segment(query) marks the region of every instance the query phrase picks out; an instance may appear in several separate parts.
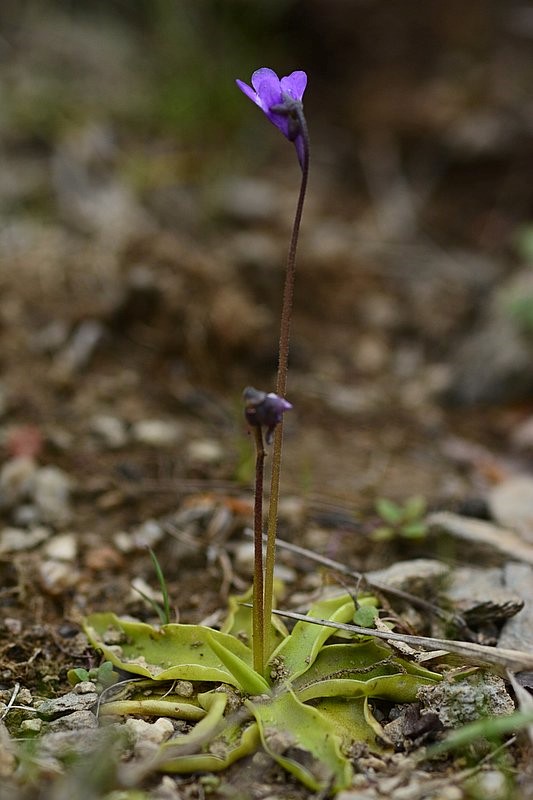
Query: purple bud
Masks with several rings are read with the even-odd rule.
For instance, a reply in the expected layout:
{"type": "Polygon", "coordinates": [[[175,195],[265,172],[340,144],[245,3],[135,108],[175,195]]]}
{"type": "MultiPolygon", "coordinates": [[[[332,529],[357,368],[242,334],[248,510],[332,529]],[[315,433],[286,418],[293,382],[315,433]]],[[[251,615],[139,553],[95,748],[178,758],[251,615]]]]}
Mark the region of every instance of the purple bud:
{"type": "Polygon", "coordinates": [[[247,387],[243,393],[243,397],[245,405],[245,416],[248,423],[251,427],[258,426],[266,428],[265,438],[267,445],[271,443],[273,434],[276,426],[282,421],[283,413],[293,408],[292,404],[274,393],[267,393],[257,390],[252,387],[247,387]]]}

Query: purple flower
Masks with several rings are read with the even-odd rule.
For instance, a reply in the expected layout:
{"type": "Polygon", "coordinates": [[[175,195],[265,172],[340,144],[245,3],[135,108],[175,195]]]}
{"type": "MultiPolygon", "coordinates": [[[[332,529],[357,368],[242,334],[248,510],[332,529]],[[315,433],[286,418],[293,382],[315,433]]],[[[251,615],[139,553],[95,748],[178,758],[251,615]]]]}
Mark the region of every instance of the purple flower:
{"type": "Polygon", "coordinates": [[[267,393],[257,390],[252,387],[247,387],[243,393],[243,397],[245,405],[245,416],[247,421],[250,426],[258,426],[266,428],[265,438],[267,445],[271,443],[274,430],[276,426],[282,421],[283,413],[293,408],[292,404],[274,393],[267,393]]]}
{"type": "Polygon", "coordinates": [[[307,84],[307,74],[302,71],[296,71],[287,76],[280,79],[274,71],[268,68],[261,68],[254,72],[251,79],[252,87],[237,78],[236,83],[243,93],[260,107],[268,118],[283,134],[288,139],[294,142],[301,168],[304,168],[307,145],[306,141],[305,120],[303,114],[302,98],[307,84]]]}

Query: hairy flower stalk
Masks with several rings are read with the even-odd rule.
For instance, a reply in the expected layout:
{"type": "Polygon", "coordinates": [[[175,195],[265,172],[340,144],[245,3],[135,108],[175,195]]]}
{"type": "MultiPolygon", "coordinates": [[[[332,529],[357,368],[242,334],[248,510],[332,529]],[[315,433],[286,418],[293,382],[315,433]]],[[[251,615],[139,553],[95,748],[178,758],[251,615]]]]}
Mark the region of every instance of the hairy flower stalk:
{"type": "Polygon", "coordinates": [[[253,645],[253,667],[259,674],[263,674],[265,665],[265,642],[264,580],[262,530],[263,526],[263,489],[265,453],[262,428],[258,425],[255,429],[256,458],[255,477],[254,510],[254,565],[252,637],[253,645]]]}
{"type": "MultiPolygon", "coordinates": [[[[276,394],[280,400],[284,400],[287,387],[288,363],[295,277],[296,253],[309,172],[309,140],[307,126],[303,111],[302,99],[307,83],[306,72],[297,71],[286,77],[279,79],[275,72],[267,68],[262,68],[253,73],[250,86],[238,80],[237,85],[250,99],[260,107],[268,118],[295,146],[302,173],[300,188],[287,260],[281,315],[276,394]]],[[[274,431],[274,439],[264,575],[260,577],[263,584],[262,619],[262,659],[257,658],[264,668],[264,655],[269,652],[270,621],[272,612],[276,535],[277,531],[283,436],[282,413],[279,419],[270,432],[274,431]]],[[[256,469],[256,508],[257,504],[257,473],[256,469]]],[[[270,435],[267,431],[267,444],[270,435]]],[[[254,586],[258,577],[256,572],[254,586]]],[[[257,544],[258,530],[255,535],[257,544]]]]}

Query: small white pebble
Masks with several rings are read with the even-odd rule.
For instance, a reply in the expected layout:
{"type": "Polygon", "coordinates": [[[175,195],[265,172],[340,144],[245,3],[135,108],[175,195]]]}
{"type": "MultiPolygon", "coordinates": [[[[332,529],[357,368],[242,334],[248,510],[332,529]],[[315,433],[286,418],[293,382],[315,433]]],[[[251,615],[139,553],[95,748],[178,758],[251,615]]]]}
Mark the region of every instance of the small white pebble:
{"type": "Polygon", "coordinates": [[[146,720],[129,718],[125,723],[126,730],[132,735],[134,742],[134,751],[136,756],[144,756],[150,754],[158,746],[169,739],[174,733],[174,727],[170,719],[164,718],[158,718],[153,724],[145,721],[146,720]]]}
{"type": "Polygon", "coordinates": [[[119,531],[112,536],[113,543],[118,550],[123,553],[128,553],[132,552],[134,548],[134,544],[130,535],[125,531],[119,531]]]}
{"type": "Polygon", "coordinates": [[[170,447],[175,445],[182,437],[183,432],[182,427],[175,422],[162,420],[141,420],[133,425],[132,431],[133,437],[137,442],[155,447],[170,447]]]}
{"type": "Polygon", "coordinates": [[[160,524],[154,520],[150,519],[146,521],[131,533],[132,540],[137,548],[142,549],[149,547],[153,547],[163,538],[164,532],[160,524]]]}
{"type": "Polygon", "coordinates": [[[502,772],[495,770],[489,770],[485,772],[481,772],[477,775],[475,784],[478,796],[482,796],[486,800],[501,800],[507,796],[506,789],[506,779],[502,772]]]}
{"type": "Polygon", "coordinates": [[[47,557],[59,561],[72,562],[76,558],[78,548],[76,538],[72,532],[55,536],[47,542],[44,548],[44,552],[47,557]]]}
{"type": "Polygon", "coordinates": [[[110,449],[117,449],[122,447],[127,444],[128,436],[125,423],[119,418],[109,415],[95,415],[90,422],[90,430],[96,436],[110,449]]]}
{"type": "Polygon", "coordinates": [[[17,528],[7,527],[0,531],[0,554],[22,551],[31,549],[46,540],[51,534],[49,528],[37,527],[29,531],[17,528]]]}
{"type": "Polygon", "coordinates": [[[76,694],[81,695],[95,692],[96,688],[95,684],[91,681],[82,681],[74,686],[72,690],[76,694]]]}
{"type": "Polygon", "coordinates": [[[71,517],[70,498],[70,493],[72,485],[72,480],[64,471],[54,466],[49,466],[38,469],[34,477],[34,501],[39,510],[42,521],[60,525],[69,521],[71,517]]]}
{"type": "Polygon", "coordinates": [[[204,439],[200,440],[192,441],[188,444],[187,453],[190,460],[196,463],[210,465],[219,463],[224,458],[224,452],[220,443],[215,440],[209,439],[204,439]]]}
{"type": "Polygon", "coordinates": [[[76,585],[79,580],[80,575],[78,571],[72,568],[71,564],[54,560],[47,560],[39,565],[39,576],[41,585],[44,590],[51,595],[59,595],[76,585]]]}
{"type": "Polygon", "coordinates": [[[21,732],[30,733],[39,733],[42,727],[42,720],[38,718],[31,719],[27,719],[22,721],[20,727],[21,732]]]}

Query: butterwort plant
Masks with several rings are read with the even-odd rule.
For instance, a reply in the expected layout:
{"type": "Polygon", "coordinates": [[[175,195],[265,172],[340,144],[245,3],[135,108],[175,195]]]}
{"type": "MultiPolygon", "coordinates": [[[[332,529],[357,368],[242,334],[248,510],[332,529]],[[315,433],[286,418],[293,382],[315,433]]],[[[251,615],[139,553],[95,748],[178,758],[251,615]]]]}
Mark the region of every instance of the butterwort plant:
{"type": "Polygon", "coordinates": [[[254,523],[254,588],[253,633],[252,642],[255,670],[264,675],[266,653],[270,650],[268,641],[273,601],[273,584],[283,441],[283,414],[292,407],[286,399],[290,338],[295,279],[296,253],[309,173],[309,138],[302,100],[307,84],[307,74],[300,70],[281,78],[270,68],[261,68],[252,73],[251,86],[238,79],[237,85],[263,112],[272,124],[276,126],[286,138],[294,144],[301,171],[301,181],[287,259],[281,313],[276,393],[262,393],[249,387],[244,391],[245,417],[255,433],[256,451],[256,467],[254,523]],[[265,561],[263,569],[262,512],[263,479],[265,454],[262,431],[264,427],[268,444],[273,437],[271,483],[265,561]]]}
{"type": "Polygon", "coordinates": [[[130,789],[155,770],[175,773],[224,771],[242,757],[249,757],[260,747],[307,788],[323,797],[350,787],[353,773],[348,753],[356,742],[380,753],[387,736],[371,710],[372,697],[394,703],[415,701],[420,687],[437,683],[441,676],[396,656],[388,645],[376,644],[367,634],[377,614],[377,597],[364,593],[320,599],[289,631],[273,612],[273,577],[282,446],[283,417],[292,407],[285,396],[297,241],[306,187],[309,159],[308,137],[301,103],[307,77],[300,71],[280,80],[272,70],[262,69],[252,75],[252,85],[238,84],[295,147],[303,175],[289,251],[282,306],[279,362],[276,392],[263,392],[248,386],[244,391],[245,416],[256,441],[256,473],[254,523],[255,542],[254,587],[243,596],[229,598],[227,615],[220,628],[176,623],[155,626],[105,613],[91,614],[83,625],[91,644],[117,669],[143,680],[107,697],[100,707],[101,714],[176,717],[189,723],[190,731],[172,737],[137,767],[128,762],[118,776],[119,786],[130,789]],[[273,442],[272,479],[264,571],[262,557],[262,511],[265,446],[273,442]],[[338,625],[345,626],[356,614],[365,627],[349,626],[359,638],[329,643],[338,625]]]}

